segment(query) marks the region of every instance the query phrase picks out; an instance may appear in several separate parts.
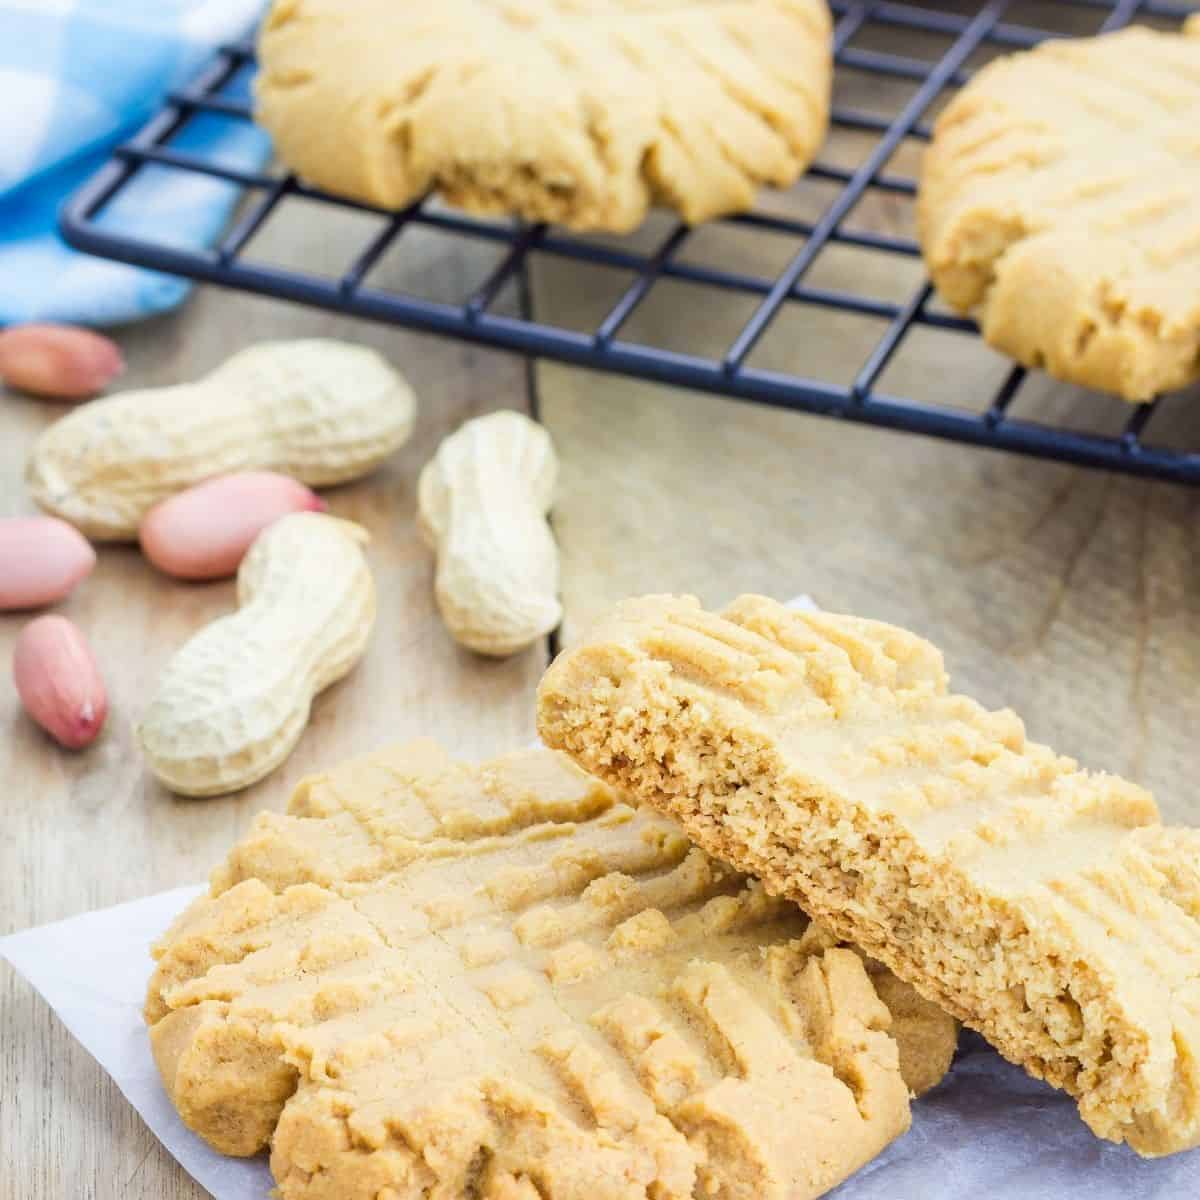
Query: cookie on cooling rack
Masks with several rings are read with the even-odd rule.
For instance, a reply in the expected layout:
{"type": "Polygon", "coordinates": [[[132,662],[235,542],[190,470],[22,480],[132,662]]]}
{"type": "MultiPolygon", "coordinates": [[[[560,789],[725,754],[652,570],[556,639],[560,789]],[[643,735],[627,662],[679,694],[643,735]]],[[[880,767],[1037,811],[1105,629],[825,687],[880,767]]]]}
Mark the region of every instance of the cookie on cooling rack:
{"type": "Polygon", "coordinates": [[[260,37],[257,113],[286,165],[325,190],[395,209],[434,189],[453,205],[481,214],[510,214],[587,230],[628,231],[640,224],[653,204],[669,206],[691,223],[751,207],[759,184],[790,185],[810,162],[826,134],[832,66],[829,14],[823,0],[675,0],[443,0],[427,5],[396,4],[389,0],[275,0],[260,37]]]}
{"type": "Polygon", "coordinates": [[[1027,365],[1044,368],[1056,377],[1141,402],[1200,379],[1200,21],[1199,14],[1179,34],[1136,28],[1088,39],[1057,40],[989,64],[950,103],[938,120],[923,167],[918,210],[922,249],[937,290],[954,308],[977,316],[987,342],[1027,365]]]}

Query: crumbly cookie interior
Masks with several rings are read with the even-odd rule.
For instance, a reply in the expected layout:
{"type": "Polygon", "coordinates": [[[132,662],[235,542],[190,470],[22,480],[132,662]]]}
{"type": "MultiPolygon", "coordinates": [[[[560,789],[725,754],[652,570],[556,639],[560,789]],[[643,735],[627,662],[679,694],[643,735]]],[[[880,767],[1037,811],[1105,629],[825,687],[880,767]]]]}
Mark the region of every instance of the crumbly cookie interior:
{"type": "Polygon", "coordinates": [[[539,728],[547,743],[565,749],[585,768],[680,821],[690,838],[713,855],[761,878],[769,892],[796,900],[841,938],[852,940],[927,997],[983,1034],[1007,1057],[1077,1097],[1081,1114],[1094,1131],[1152,1156],[1194,1146],[1200,1133],[1200,831],[1162,827],[1151,796],[1119,778],[1082,771],[1075,762],[1029,740],[1012,711],[990,712],[968,697],[949,694],[941,656],[931,644],[895,627],[849,617],[798,613],[760,597],[744,597],[720,615],[707,614],[691,599],[653,597],[625,605],[593,637],[555,662],[540,687],[539,728]]]}

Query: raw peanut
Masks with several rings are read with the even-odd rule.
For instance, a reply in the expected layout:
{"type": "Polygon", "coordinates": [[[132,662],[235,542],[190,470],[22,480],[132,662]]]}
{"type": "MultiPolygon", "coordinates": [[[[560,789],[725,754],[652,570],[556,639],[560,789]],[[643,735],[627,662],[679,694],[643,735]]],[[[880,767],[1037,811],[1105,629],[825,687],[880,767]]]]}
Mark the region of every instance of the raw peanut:
{"type": "Polygon", "coordinates": [[[123,358],[117,345],[106,337],[83,328],[50,324],[25,324],[11,327],[0,332],[0,377],[8,387],[40,397],[57,400],[80,400],[96,395],[124,370],[123,358]]]}
{"type": "Polygon", "coordinates": [[[55,603],[68,595],[93,569],[96,559],[94,548],[72,526],[56,518],[37,516],[0,518],[0,611],[38,607],[55,603]]]}
{"type": "Polygon", "coordinates": [[[558,598],[558,551],[546,520],[557,476],[557,458],[545,429],[517,412],[501,411],[469,422],[445,440],[420,475],[418,497],[420,530],[437,555],[436,596],[444,622],[455,640],[478,653],[499,657],[518,652],[557,626],[562,616],[558,598]]]}
{"type": "Polygon", "coordinates": [[[105,723],[108,707],[105,688],[93,655],[82,633],[73,623],[61,616],[49,615],[32,620],[18,636],[13,656],[13,675],[19,697],[31,718],[67,749],[80,749],[94,741],[105,723]]]}
{"type": "Polygon", "coordinates": [[[326,510],[325,502],[309,488],[286,476],[267,472],[244,472],[207,481],[158,503],[144,518],[139,529],[140,546],[148,559],[162,571],[177,578],[193,580],[217,579],[233,575],[256,537],[269,525],[288,513],[326,510]]]}
{"type": "Polygon", "coordinates": [[[46,430],[35,443],[26,472],[35,501],[96,539],[135,539],[140,521],[156,503],[205,479],[251,469],[276,470],[311,486],[335,484],[367,474],[409,437],[416,403],[406,381],[372,350],[335,341],[308,340],[264,344],[243,350],[198,383],[117,395],[78,409],[46,430]]]}
{"type": "Polygon", "coordinates": [[[305,729],[313,696],[349,672],[363,654],[376,615],[375,585],[361,546],[369,539],[362,527],[323,514],[301,513],[282,517],[259,535],[237,572],[239,611],[208,625],[183,646],[167,665],[156,693],[136,731],[151,770],[169,789],[183,795],[212,796],[241,789],[264,777],[287,757],[305,729]]]}

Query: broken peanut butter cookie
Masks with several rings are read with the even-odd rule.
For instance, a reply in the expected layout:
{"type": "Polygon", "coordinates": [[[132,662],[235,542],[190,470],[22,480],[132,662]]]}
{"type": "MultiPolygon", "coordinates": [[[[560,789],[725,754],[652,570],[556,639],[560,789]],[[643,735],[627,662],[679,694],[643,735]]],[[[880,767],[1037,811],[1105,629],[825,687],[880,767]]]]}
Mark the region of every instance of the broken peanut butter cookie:
{"type": "Polygon", "coordinates": [[[1027,739],[1019,717],[949,692],[941,653],[906,630],[852,617],[800,612],[748,595],[718,614],[705,613],[692,598],[652,597],[626,603],[586,641],[554,662],[539,688],[539,728],[546,743],[567,750],[584,768],[680,821],[688,836],[710,854],[760,878],[770,894],[788,897],[991,1041],[1006,1057],[1075,1096],[1084,1119],[1096,1133],[1153,1156],[1195,1146],[1200,1135],[1200,830],[1162,827],[1152,797],[1121,778],[1084,771],[1073,761],[1027,739]]]}

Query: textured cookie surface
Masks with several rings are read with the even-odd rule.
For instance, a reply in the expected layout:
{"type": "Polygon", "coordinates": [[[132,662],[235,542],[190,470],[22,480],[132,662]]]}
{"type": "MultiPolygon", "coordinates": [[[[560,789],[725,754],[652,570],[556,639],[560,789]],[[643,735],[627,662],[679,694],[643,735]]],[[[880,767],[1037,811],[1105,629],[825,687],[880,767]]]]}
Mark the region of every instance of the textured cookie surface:
{"type": "Polygon", "coordinates": [[[882,992],[893,1009],[907,1076],[917,1089],[937,1082],[953,1052],[954,1021],[784,903],[690,845],[675,825],[649,810],[634,811],[558,753],[528,749],[473,768],[454,763],[432,743],[420,742],[352,762],[300,785],[288,815],[264,814],[213,876],[210,892],[184,913],[161,940],[145,1009],[153,1048],[166,1088],[187,1124],[225,1153],[246,1155],[272,1143],[271,1168],[285,1200],[474,1196],[488,1200],[726,1197],[790,1199],[819,1195],[869,1159],[909,1125],[908,1093],[882,992]]]}
{"type": "Polygon", "coordinates": [[[626,231],[640,223],[653,203],[670,206],[691,222],[750,207],[759,184],[789,185],[810,162],[826,133],[831,79],[830,19],[823,0],[444,0],[422,6],[385,0],[276,0],[261,32],[257,111],[284,162],[314,184],[386,207],[401,207],[435,188],[451,203],[479,213],[513,214],[582,229],[626,231]]]}
{"type": "Polygon", "coordinates": [[[988,1037],[1003,1054],[1077,1097],[1081,1114],[1094,1131],[1150,1155],[1185,1149],[1200,1139],[1200,830],[1164,828],[1150,795],[1119,778],[1088,772],[1027,737],[1012,711],[990,712],[966,696],[949,694],[941,656],[932,645],[901,629],[852,617],[799,613],[759,597],[744,597],[716,616],[688,598],[651,597],[625,604],[591,639],[554,662],[539,689],[539,728],[546,742],[568,750],[585,768],[680,820],[686,833],[707,852],[761,878],[769,893],[791,897],[839,937],[853,941],[931,999],[988,1037]]]}
{"type": "Polygon", "coordinates": [[[1200,23],[1194,17],[1181,35],[1137,28],[1088,39],[1055,41],[989,64],[957,95],[938,119],[922,172],[918,213],[924,257],[941,296],[958,310],[975,314],[989,343],[1029,366],[1042,367],[1059,378],[1142,402],[1200,379],[1200,23]]]}

